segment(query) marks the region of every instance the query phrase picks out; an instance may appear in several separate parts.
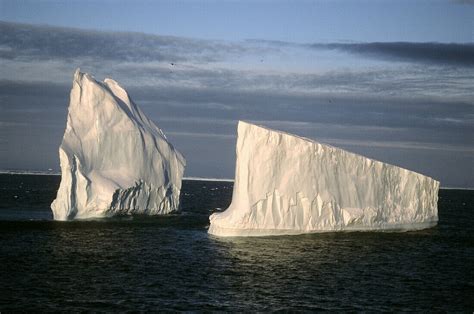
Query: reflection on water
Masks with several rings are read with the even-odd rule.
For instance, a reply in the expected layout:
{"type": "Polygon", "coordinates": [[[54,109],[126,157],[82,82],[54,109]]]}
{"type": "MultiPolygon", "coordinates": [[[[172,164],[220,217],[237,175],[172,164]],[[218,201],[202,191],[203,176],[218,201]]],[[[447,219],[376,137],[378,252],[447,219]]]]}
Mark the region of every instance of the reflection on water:
{"type": "Polygon", "coordinates": [[[253,238],[216,238],[207,234],[208,214],[218,207],[225,208],[230,201],[232,189],[230,183],[185,182],[183,188],[183,214],[164,217],[125,217],[95,221],[57,222],[46,220],[27,221],[24,215],[41,212],[48,213],[49,199],[22,207],[11,201],[9,208],[0,208],[0,283],[2,290],[0,297],[0,310],[106,310],[110,311],[166,309],[177,310],[226,310],[255,311],[278,310],[365,310],[426,311],[430,310],[471,311],[474,307],[472,295],[474,291],[472,229],[474,196],[472,192],[442,191],[440,206],[440,226],[419,232],[397,233],[330,233],[292,236],[253,238]],[[21,215],[15,216],[15,211],[22,208],[21,215]]]}

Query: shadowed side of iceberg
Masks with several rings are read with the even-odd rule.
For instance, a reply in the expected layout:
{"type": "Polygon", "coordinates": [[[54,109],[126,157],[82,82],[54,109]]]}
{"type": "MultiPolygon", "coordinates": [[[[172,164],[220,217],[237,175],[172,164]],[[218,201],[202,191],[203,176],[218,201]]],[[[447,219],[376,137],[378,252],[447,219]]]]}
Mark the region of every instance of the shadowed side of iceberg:
{"type": "Polygon", "coordinates": [[[116,82],[110,79],[98,83],[93,77],[77,70],[74,76],[73,86],[71,91],[66,130],[59,151],[62,177],[57,196],[51,206],[55,220],[64,220],[103,217],[119,214],[166,214],[179,209],[179,199],[182,177],[185,165],[185,159],[167,140],[164,134],[140,109],[130,98],[127,92],[116,82]]]}
{"type": "Polygon", "coordinates": [[[293,234],[339,231],[358,231],[381,230],[400,231],[424,229],[436,225],[438,220],[437,205],[439,182],[426,176],[398,167],[377,161],[337,148],[300,137],[239,121],[238,130],[236,171],[232,202],[226,212],[211,214],[209,233],[220,236],[255,236],[293,234]]]}

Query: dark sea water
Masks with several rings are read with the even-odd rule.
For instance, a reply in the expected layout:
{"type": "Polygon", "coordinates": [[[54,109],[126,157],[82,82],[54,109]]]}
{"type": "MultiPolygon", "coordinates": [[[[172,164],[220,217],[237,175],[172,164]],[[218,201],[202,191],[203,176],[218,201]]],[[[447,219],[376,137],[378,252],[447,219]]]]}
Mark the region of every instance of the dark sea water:
{"type": "Polygon", "coordinates": [[[439,204],[439,226],[428,230],[403,233],[337,233],[255,238],[215,238],[207,234],[208,216],[218,208],[225,209],[231,199],[233,183],[217,182],[184,181],[182,192],[182,213],[172,216],[120,218],[91,221],[53,222],[49,206],[54,198],[60,177],[55,176],[0,175],[0,311],[62,311],[187,310],[262,311],[284,310],[309,311],[322,310],[345,311],[436,311],[474,312],[474,191],[441,190],[439,204]]]}

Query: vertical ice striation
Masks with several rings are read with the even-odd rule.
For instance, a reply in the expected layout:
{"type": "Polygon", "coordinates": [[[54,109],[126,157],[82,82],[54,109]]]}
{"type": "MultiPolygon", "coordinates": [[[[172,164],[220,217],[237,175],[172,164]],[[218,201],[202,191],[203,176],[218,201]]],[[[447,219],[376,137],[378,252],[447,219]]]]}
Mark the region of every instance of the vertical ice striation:
{"type": "Polygon", "coordinates": [[[352,153],[307,139],[243,122],[238,123],[237,158],[232,203],[226,211],[211,215],[209,233],[220,236],[256,236],[351,230],[414,230],[435,226],[438,220],[437,205],[439,182],[429,177],[398,167],[377,161],[352,153]]]}
{"type": "Polygon", "coordinates": [[[109,79],[99,82],[89,75],[76,70],[71,91],[66,128],[59,152],[62,176],[57,196],[51,205],[55,220],[63,220],[111,216],[117,214],[166,214],[178,209],[181,181],[185,165],[185,159],[167,140],[163,133],[132,101],[126,91],[113,80],[109,79]]]}

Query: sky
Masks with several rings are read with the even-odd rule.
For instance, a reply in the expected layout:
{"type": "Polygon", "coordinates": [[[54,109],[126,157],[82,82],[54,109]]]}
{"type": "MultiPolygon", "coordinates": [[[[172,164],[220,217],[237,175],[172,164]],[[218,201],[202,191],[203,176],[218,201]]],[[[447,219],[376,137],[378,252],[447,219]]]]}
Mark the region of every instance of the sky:
{"type": "Polygon", "coordinates": [[[110,76],[128,90],[132,98],[163,131],[174,145],[187,159],[186,176],[201,177],[234,178],[236,126],[240,119],[303,136],[434,177],[445,187],[474,187],[474,1],[190,1],[0,1],[0,169],[35,170],[59,169],[58,149],[64,130],[73,73],[77,67],[101,80],[110,76]]]}

